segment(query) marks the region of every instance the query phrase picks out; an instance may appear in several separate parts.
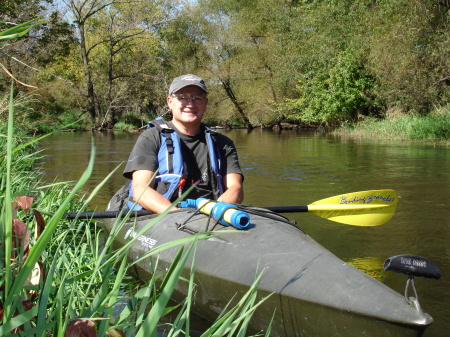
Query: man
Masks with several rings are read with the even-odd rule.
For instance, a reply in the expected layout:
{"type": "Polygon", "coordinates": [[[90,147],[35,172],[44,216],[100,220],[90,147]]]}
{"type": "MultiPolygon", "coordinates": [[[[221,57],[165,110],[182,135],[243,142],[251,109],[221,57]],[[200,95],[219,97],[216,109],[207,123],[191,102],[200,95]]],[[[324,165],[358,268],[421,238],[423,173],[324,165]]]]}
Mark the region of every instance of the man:
{"type": "Polygon", "coordinates": [[[140,136],[133,149],[123,174],[127,178],[132,179],[132,186],[129,191],[134,201],[138,201],[142,207],[155,213],[160,213],[166,210],[172,203],[179,196],[191,186],[196,183],[195,189],[187,196],[193,199],[200,197],[231,203],[241,203],[243,199],[243,175],[239,165],[237,153],[234,144],[228,137],[210,130],[201,122],[208,102],[207,95],[208,91],[204,80],[194,75],[189,74],[180,76],[174,79],[170,87],[166,101],[172,113],[172,120],[166,124],[162,119],[153,121],[156,127],[149,128],[140,136]],[[179,172],[169,172],[169,166],[175,166],[179,172]],[[168,153],[172,153],[170,158],[168,153]],[[153,178],[156,174],[157,179],[153,178]]]}

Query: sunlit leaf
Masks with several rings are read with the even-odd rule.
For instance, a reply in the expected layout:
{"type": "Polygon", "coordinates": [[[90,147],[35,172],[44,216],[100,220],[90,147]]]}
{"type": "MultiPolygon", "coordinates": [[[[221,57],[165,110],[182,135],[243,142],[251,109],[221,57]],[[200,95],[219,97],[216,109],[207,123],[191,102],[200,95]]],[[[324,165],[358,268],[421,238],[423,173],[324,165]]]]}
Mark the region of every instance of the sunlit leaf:
{"type": "Polygon", "coordinates": [[[91,320],[74,320],[76,321],[71,321],[68,325],[64,336],[67,337],[97,337],[97,333],[95,325],[91,320]]]}
{"type": "Polygon", "coordinates": [[[122,330],[118,329],[111,329],[106,332],[107,335],[111,337],[125,337],[126,335],[122,330]]]}
{"type": "Polygon", "coordinates": [[[33,196],[25,195],[21,195],[23,196],[19,196],[16,198],[19,205],[25,212],[27,215],[29,210],[30,209],[33,202],[34,198],[33,196]]]}
{"type": "Polygon", "coordinates": [[[18,219],[13,219],[13,248],[17,248],[21,246],[23,246],[23,251],[26,252],[28,248],[30,237],[30,232],[27,227],[27,226],[22,220],[18,219]],[[15,245],[16,241],[18,245],[18,247],[15,246],[15,245]]]}

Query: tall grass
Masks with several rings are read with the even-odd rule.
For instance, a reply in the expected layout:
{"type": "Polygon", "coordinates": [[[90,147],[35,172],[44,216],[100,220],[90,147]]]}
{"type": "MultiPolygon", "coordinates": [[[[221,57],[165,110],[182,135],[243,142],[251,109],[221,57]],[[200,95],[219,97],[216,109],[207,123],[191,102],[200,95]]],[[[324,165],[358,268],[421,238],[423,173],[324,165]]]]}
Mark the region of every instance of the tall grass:
{"type": "Polygon", "coordinates": [[[354,125],[344,125],[335,132],[342,135],[347,135],[355,137],[368,137],[378,139],[403,140],[424,141],[443,144],[450,145],[450,105],[445,108],[439,109],[425,116],[415,115],[389,115],[384,120],[372,119],[372,118],[361,121],[354,125]]]}
{"type": "MultiPolygon", "coordinates": [[[[156,274],[145,284],[136,282],[128,276],[128,271],[132,266],[127,257],[133,241],[117,250],[113,245],[115,235],[127,219],[116,220],[113,230],[106,236],[94,221],[67,220],[63,213],[83,210],[100,187],[108,181],[108,176],[90,196],[80,199],[80,191],[94,168],[95,146],[91,149],[91,159],[85,172],[75,185],[68,183],[57,183],[45,186],[41,183],[38,172],[33,169],[34,160],[40,155],[33,148],[37,138],[22,144],[14,134],[13,118],[14,110],[13,95],[11,95],[7,133],[0,136],[0,173],[2,177],[0,188],[1,209],[0,220],[0,336],[157,336],[161,318],[174,310],[169,301],[189,255],[195,253],[195,242],[211,235],[206,233],[166,244],[140,258],[148,258],[166,248],[179,246],[179,252],[168,272],[162,276],[156,274]]],[[[259,278],[237,305],[222,314],[202,336],[246,335],[249,320],[258,305],[256,294],[259,278]]],[[[190,275],[190,291],[184,302],[180,303],[178,314],[169,326],[167,336],[189,335],[190,308],[195,288],[193,280],[194,263],[190,275]]],[[[164,212],[142,230],[147,230],[163,217],[164,212]]],[[[149,270],[156,270],[154,265],[149,265],[149,270]]]]}

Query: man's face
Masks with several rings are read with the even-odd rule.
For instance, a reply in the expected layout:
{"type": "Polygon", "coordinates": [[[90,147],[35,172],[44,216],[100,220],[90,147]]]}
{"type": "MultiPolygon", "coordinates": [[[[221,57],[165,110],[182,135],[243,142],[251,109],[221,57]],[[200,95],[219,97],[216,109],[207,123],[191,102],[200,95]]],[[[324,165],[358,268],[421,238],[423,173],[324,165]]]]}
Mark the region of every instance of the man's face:
{"type": "Polygon", "coordinates": [[[169,108],[172,112],[174,122],[177,123],[192,125],[200,124],[206,108],[208,101],[206,94],[203,90],[196,86],[187,86],[178,91],[170,97],[167,97],[167,103],[169,108]]]}

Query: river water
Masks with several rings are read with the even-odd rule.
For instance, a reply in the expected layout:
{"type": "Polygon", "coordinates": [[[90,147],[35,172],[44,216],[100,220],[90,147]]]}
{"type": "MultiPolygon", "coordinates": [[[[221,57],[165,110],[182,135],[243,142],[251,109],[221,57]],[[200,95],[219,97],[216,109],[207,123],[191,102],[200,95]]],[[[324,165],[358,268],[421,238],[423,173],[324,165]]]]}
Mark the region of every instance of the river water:
{"type": "MultiPolygon", "coordinates": [[[[290,214],[289,218],[296,220],[306,233],[343,260],[352,264],[380,280],[398,292],[403,293],[407,279],[405,275],[384,271],[382,265],[387,258],[400,254],[420,255],[434,262],[443,271],[441,280],[416,278],[416,286],[422,308],[433,316],[435,322],[425,331],[424,337],[441,337],[450,335],[450,309],[446,301],[450,295],[450,223],[449,219],[450,195],[450,150],[417,143],[350,139],[333,136],[324,133],[293,130],[285,130],[278,132],[257,129],[252,131],[242,130],[221,131],[235,141],[245,176],[245,204],[257,206],[282,206],[305,205],[324,198],[351,192],[378,189],[393,189],[398,192],[400,199],[396,212],[392,219],[384,225],[375,227],[360,227],[341,224],[307,213],[290,214]]],[[[111,171],[120,166],[114,177],[93,199],[92,209],[104,210],[109,199],[124,181],[120,174],[139,133],[116,132],[112,133],[87,133],[59,133],[46,138],[41,143],[44,157],[41,161],[47,181],[60,180],[78,180],[87,166],[92,144],[96,147],[96,159],[94,173],[85,188],[85,192],[91,192],[111,171]]]]}

